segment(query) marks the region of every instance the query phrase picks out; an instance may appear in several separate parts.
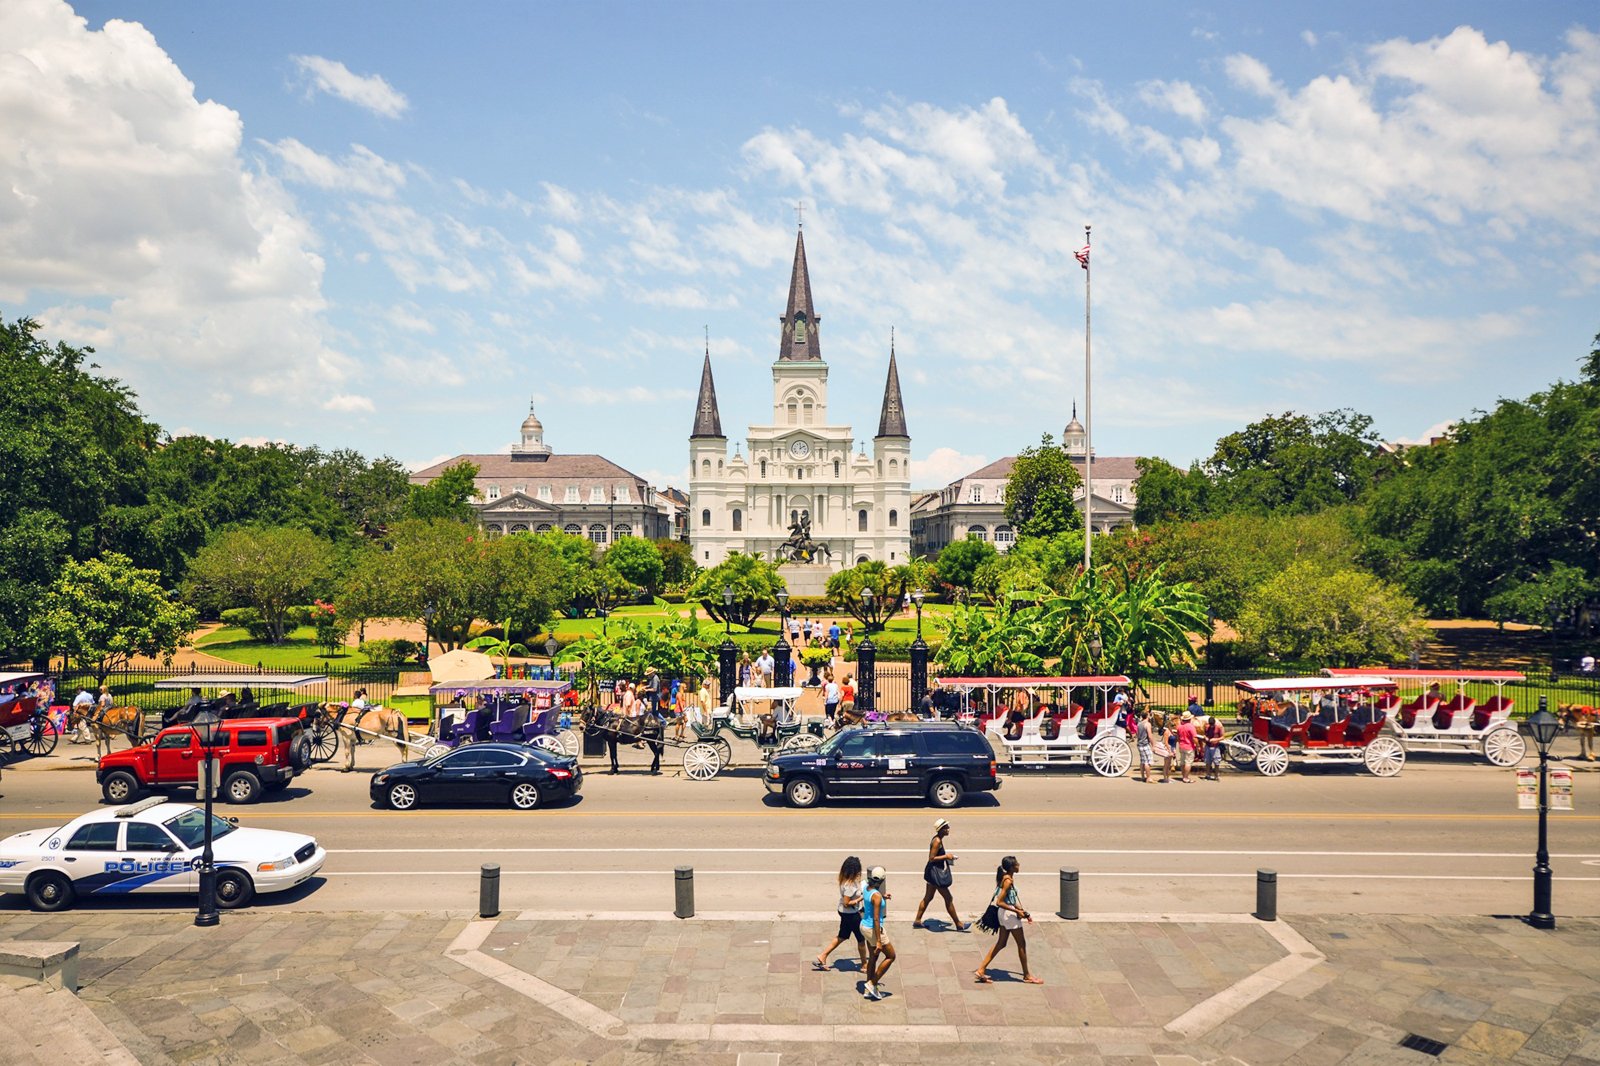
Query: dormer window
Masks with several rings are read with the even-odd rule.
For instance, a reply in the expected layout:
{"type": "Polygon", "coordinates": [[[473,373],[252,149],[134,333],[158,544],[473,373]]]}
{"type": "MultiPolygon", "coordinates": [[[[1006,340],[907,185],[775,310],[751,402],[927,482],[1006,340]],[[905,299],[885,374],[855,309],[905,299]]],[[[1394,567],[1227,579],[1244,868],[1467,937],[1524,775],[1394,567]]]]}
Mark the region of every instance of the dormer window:
{"type": "Polygon", "coordinates": [[[497,500],[500,496],[500,487],[496,484],[492,484],[487,487],[486,496],[488,500],[497,500]]]}

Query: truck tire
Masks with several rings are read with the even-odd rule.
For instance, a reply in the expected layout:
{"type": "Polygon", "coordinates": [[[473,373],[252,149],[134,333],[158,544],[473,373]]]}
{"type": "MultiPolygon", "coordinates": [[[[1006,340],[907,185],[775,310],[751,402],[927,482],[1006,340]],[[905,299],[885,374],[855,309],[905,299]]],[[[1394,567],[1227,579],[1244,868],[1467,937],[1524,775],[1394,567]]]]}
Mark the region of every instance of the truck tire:
{"type": "Polygon", "coordinates": [[[303,773],[309,769],[312,763],[311,742],[309,737],[303,730],[295,739],[291,747],[291,764],[297,773],[303,773]]]}
{"type": "Polygon", "coordinates": [[[260,780],[253,772],[246,770],[237,770],[227,774],[222,783],[222,796],[228,803],[245,804],[256,802],[261,798],[262,786],[260,780]]]}
{"type": "Polygon", "coordinates": [[[113,771],[106,776],[102,783],[102,794],[107,803],[122,804],[132,802],[142,790],[140,783],[136,776],[126,771],[113,771]]]}

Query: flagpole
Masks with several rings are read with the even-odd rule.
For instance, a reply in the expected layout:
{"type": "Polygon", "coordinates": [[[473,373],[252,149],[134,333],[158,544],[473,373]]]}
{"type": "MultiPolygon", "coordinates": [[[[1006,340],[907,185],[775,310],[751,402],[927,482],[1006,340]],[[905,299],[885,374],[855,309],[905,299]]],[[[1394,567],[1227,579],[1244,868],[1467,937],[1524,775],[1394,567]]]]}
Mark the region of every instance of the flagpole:
{"type": "Polygon", "coordinates": [[[1092,571],[1092,473],[1093,451],[1092,447],[1091,344],[1090,294],[1092,271],[1090,263],[1090,225],[1085,224],[1085,244],[1081,262],[1085,272],[1085,418],[1084,521],[1085,526],[1084,565],[1086,575],[1092,571]]]}

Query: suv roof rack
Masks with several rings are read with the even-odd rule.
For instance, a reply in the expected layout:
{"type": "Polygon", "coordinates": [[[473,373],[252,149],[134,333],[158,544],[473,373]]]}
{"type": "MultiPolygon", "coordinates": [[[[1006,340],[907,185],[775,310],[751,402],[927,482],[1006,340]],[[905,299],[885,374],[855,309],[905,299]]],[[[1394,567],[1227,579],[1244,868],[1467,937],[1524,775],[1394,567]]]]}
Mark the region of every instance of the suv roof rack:
{"type": "Polygon", "coordinates": [[[116,810],[114,814],[114,818],[129,818],[154,807],[169,802],[166,796],[151,796],[136,803],[116,810]]]}

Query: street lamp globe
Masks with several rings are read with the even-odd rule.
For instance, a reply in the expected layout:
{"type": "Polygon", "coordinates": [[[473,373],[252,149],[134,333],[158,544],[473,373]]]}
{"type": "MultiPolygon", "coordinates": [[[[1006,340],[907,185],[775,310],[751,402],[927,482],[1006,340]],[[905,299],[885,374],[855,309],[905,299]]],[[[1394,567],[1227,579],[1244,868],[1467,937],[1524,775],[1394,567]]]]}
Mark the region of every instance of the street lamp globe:
{"type": "Polygon", "coordinates": [[[863,588],[861,595],[862,602],[866,608],[870,610],[874,602],[875,596],[874,590],[870,586],[863,588]]]}
{"type": "Polygon", "coordinates": [[[1540,754],[1546,756],[1560,729],[1560,720],[1544,708],[1540,708],[1526,721],[1529,731],[1540,754]]]}
{"type": "Polygon", "coordinates": [[[1087,647],[1092,659],[1098,660],[1103,650],[1103,644],[1098,634],[1095,634],[1090,640],[1087,647]]]}
{"type": "Polygon", "coordinates": [[[913,591],[912,597],[918,608],[922,607],[925,601],[926,592],[920,588],[913,591]]]}
{"type": "Polygon", "coordinates": [[[208,749],[215,746],[218,729],[221,723],[219,716],[211,709],[207,708],[196,715],[191,724],[202,746],[208,749]]]}
{"type": "Polygon", "coordinates": [[[789,593],[785,590],[779,590],[776,594],[777,602],[781,611],[786,611],[789,598],[789,593]]]}
{"type": "Polygon", "coordinates": [[[559,650],[560,646],[558,640],[551,634],[543,644],[548,656],[553,659],[559,650]]]}
{"type": "Polygon", "coordinates": [[[734,601],[734,593],[731,586],[725,586],[722,592],[723,606],[731,608],[734,601]]]}

